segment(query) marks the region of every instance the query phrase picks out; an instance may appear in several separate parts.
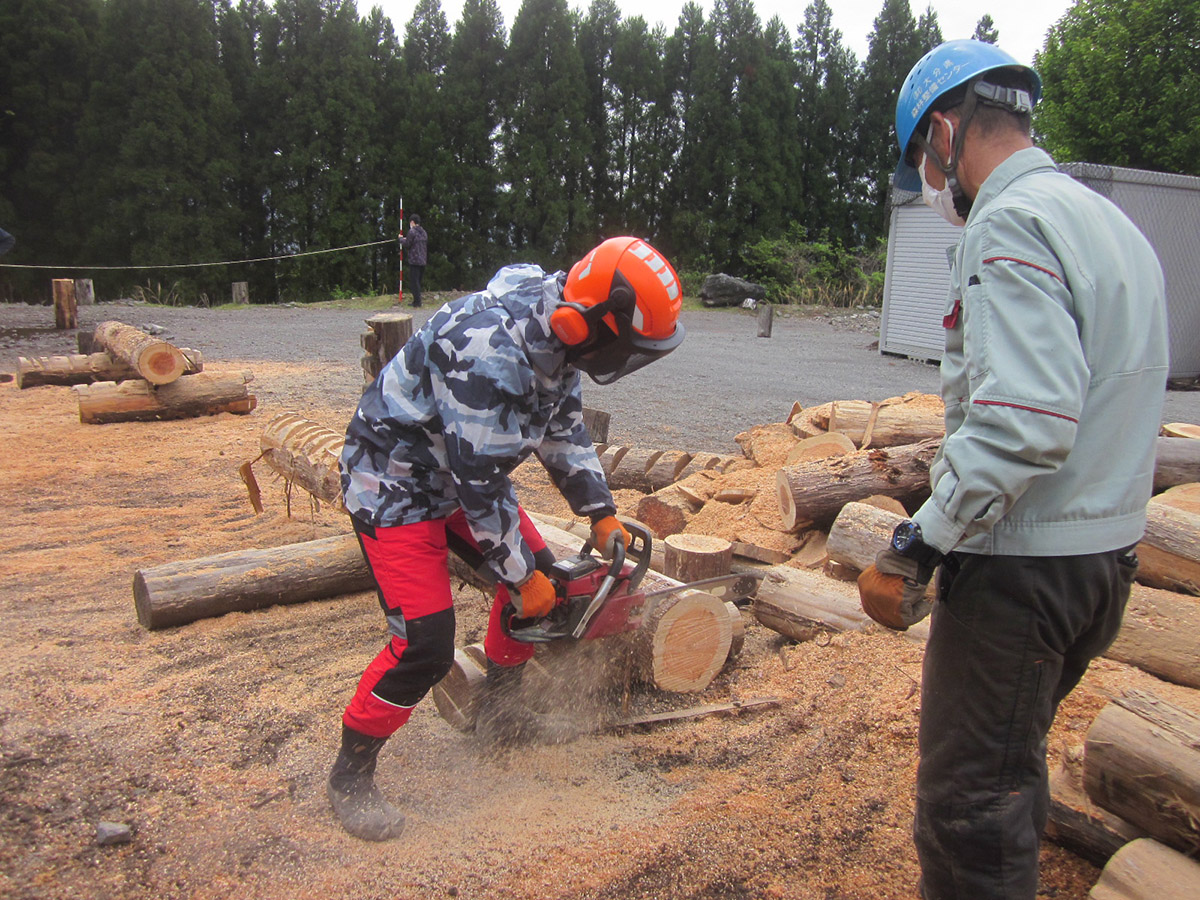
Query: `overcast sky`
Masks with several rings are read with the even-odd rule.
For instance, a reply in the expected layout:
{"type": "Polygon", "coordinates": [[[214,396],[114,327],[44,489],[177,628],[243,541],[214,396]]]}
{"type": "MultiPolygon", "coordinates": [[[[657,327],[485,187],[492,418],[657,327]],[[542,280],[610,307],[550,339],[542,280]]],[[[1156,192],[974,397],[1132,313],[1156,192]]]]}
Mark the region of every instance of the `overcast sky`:
{"type": "MultiPolygon", "coordinates": [[[[1070,0],[932,0],[945,39],[970,38],[979,19],[984,13],[992,15],[999,33],[999,45],[1023,63],[1032,64],[1034,53],[1042,48],[1046,32],[1072,4],[1070,0]]],[[[867,53],[867,38],[872,30],[874,19],[882,8],[884,0],[829,0],[833,13],[833,23],[842,33],[844,43],[862,60],[867,53]]],[[[670,33],[674,28],[685,0],[616,0],[625,16],[642,15],[651,25],[662,22],[670,33]]],[[[754,0],[755,8],[763,22],[778,14],[793,33],[802,20],[809,0],[754,0]]],[[[416,0],[355,0],[364,16],[373,6],[380,6],[391,20],[401,40],[416,5],[416,0]]],[[[510,28],[522,0],[498,0],[506,28],[510,28]]],[[[442,0],[442,6],[452,31],[461,11],[462,0],[442,0]]],[[[909,0],[915,16],[926,8],[926,0],[909,0]]],[[[585,10],[590,4],[589,0],[567,0],[570,7],[585,10]]],[[[707,13],[712,9],[712,0],[698,0],[707,13]]],[[[898,73],[899,79],[908,73],[898,73]]]]}

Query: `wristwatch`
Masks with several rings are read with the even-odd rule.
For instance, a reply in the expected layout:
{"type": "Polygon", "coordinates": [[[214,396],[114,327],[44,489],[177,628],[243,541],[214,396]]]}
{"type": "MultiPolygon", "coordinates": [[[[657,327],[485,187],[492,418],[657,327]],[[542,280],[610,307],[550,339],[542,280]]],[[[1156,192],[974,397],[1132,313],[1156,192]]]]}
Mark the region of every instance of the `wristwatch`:
{"type": "Polygon", "coordinates": [[[891,544],[891,549],[899,555],[916,561],[919,565],[933,569],[939,565],[943,557],[939,551],[924,542],[920,526],[911,520],[907,520],[897,525],[893,533],[891,544]]]}

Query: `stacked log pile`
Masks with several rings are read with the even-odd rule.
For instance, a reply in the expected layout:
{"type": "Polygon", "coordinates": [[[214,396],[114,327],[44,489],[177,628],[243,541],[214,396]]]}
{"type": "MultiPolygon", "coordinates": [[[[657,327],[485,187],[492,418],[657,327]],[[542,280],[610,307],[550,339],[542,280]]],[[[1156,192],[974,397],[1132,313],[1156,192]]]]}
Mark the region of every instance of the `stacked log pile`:
{"type": "Polygon", "coordinates": [[[245,386],[254,378],[249,372],[221,376],[205,372],[201,352],[176,346],[141,329],[115,321],[101,322],[87,339],[79,333],[79,354],[18,359],[17,386],[23,388],[47,385],[71,385],[78,398],[80,421],[86,424],[187,418],[227,412],[248,413],[256,407],[256,399],[245,386]]]}

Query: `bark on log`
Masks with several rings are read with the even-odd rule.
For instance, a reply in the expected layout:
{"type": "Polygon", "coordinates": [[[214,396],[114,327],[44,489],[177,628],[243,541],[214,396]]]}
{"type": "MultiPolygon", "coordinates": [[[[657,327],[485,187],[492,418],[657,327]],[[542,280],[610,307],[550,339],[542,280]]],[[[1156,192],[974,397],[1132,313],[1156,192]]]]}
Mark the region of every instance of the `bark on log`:
{"type": "Polygon", "coordinates": [[[277,604],[296,603],[372,589],[375,585],[353,534],[273,548],[235,551],[195,560],[166,564],[137,571],[132,585],[138,622],[148,630],[176,626],[204,618],[258,609],[277,604]]]}
{"type": "MultiPolygon", "coordinates": [[[[769,569],[757,592],[752,607],[755,618],[762,624],[796,641],[810,640],[823,631],[863,631],[880,628],[862,610],[858,599],[834,590],[820,575],[786,566],[778,566],[769,569]]],[[[902,633],[905,638],[923,643],[928,637],[928,619],[902,633]]]]}
{"type": "Polygon", "coordinates": [[[1146,505],[1147,520],[1145,534],[1137,549],[1140,562],[1137,578],[1143,584],[1200,596],[1200,515],[1180,509],[1154,498],[1146,505]]]}
{"type": "Polygon", "coordinates": [[[838,401],[807,409],[794,408],[788,422],[797,435],[802,438],[828,432],[843,432],[860,448],[867,446],[893,446],[915,443],[934,438],[940,439],[944,434],[944,411],[940,397],[913,392],[900,397],[893,397],[878,403],[854,400],[838,401]]]}
{"type": "Polygon", "coordinates": [[[657,458],[647,471],[647,479],[653,491],[657,491],[675,483],[680,479],[680,475],[691,461],[692,455],[683,451],[671,450],[665,450],[657,458]]]}
{"type": "Polygon", "coordinates": [[[413,318],[408,314],[382,311],[364,320],[376,337],[373,349],[368,350],[362,361],[365,380],[368,384],[374,380],[382,369],[401,349],[413,333],[413,318]]]}
{"type": "Polygon", "coordinates": [[[830,529],[826,550],[830,559],[861,572],[874,562],[878,552],[888,546],[894,529],[905,518],[892,512],[860,502],[851,502],[842,508],[830,529]]]}
{"type": "Polygon", "coordinates": [[[777,478],[779,505],[784,525],[791,531],[809,524],[831,522],[845,504],[876,494],[914,502],[929,492],[929,469],[940,443],[937,438],[918,443],[884,449],[860,450],[846,456],[815,460],[780,469],[777,478]]]}
{"type": "Polygon", "coordinates": [[[183,375],[187,367],[186,360],[178,348],[141,330],[117,321],[106,321],[97,325],[95,331],[95,341],[113,357],[125,361],[140,374],[142,378],[154,385],[170,384],[183,375]]]}
{"type": "Polygon", "coordinates": [[[1200,599],[1174,592],[1134,585],[1119,635],[1104,655],[1108,658],[1130,664],[1167,681],[1200,689],[1200,599]]]}
{"type": "Polygon", "coordinates": [[[665,575],[681,582],[692,582],[728,574],[731,570],[733,550],[731,542],[722,538],[691,534],[675,534],[665,538],[665,575]]]}
{"type": "Polygon", "coordinates": [[[1160,492],[1179,484],[1200,482],[1200,441],[1183,438],[1159,437],[1156,444],[1156,454],[1154,484],[1154,492],[1160,492]]]}
{"type": "Polygon", "coordinates": [[[1128,843],[1115,853],[1104,869],[1099,880],[1089,893],[1088,900],[1196,900],[1200,895],[1200,863],[1150,838],[1141,838],[1128,843]]]}
{"type": "Polygon", "coordinates": [[[1091,725],[1085,742],[1084,785],[1090,799],[1171,847],[1190,854],[1200,849],[1200,716],[1141,691],[1132,691],[1105,706],[1091,725]]]}
{"type": "Polygon", "coordinates": [[[218,414],[222,412],[248,413],[256,407],[256,399],[245,386],[254,377],[248,372],[235,376],[218,376],[202,373],[157,387],[145,381],[103,382],[87,385],[78,385],[72,388],[78,396],[81,422],[88,424],[103,424],[116,422],[165,420],[218,414]]]}
{"type": "Polygon", "coordinates": [[[607,479],[610,488],[614,490],[631,489],[648,493],[652,490],[648,475],[650,469],[664,451],[639,448],[629,448],[617,458],[607,479]]]}
{"type": "Polygon", "coordinates": [[[294,413],[286,412],[276,415],[265,427],[259,440],[263,460],[290,484],[296,484],[321,501],[342,509],[342,494],[339,461],[344,442],[344,435],[294,413]]]}
{"type": "Polygon", "coordinates": [[[53,279],[52,283],[55,314],[56,330],[74,329],[78,327],[77,304],[74,281],[70,279],[53,279]]]}
{"type": "Polygon", "coordinates": [[[1096,865],[1103,866],[1119,849],[1130,841],[1144,836],[1145,832],[1091,802],[1084,792],[1079,774],[1061,765],[1050,779],[1050,803],[1046,837],[1096,865]]]}
{"type": "MultiPolygon", "coordinates": [[[[66,356],[34,357],[18,357],[17,388],[51,385],[63,386],[106,381],[117,382],[140,378],[140,374],[123,360],[114,360],[106,351],[87,354],[74,354],[66,356]]],[[[186,360],[185,374],[193,374],[203,370],[202,354],[198,351],[186,348],[180,349],[186,360]]]]}

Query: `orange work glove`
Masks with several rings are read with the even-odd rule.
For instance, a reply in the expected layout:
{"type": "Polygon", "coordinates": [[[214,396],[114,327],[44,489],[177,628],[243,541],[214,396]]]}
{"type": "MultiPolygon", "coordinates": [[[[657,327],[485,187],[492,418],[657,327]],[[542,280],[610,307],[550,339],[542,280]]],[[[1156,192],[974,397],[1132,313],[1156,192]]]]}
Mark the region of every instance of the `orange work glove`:
{"type": "Polygon", "coordinates": [[[620,539],[627,549],[630,545],[633,538],[616,517],[609,515],[595,522],[592,526],[591,542],[604,559],[612,559],[616,540],[620,539]]]}
{"type": "Polygon", "coordinates": [[[934,570],[919,565],[916,561],[903,556],[890,549],[884,549],[876,556],[876,562],[861,573],[857,580],[863,610],[875,621],[891,629],[903,631],[927,617],[933,605],[926,598],[926,589],[934,570]]]}
{"type": "Polygon", "coordinates": [[[554,585],[544,573],[536,570],[517,587],[518,595],[512,600],[519,618],[539,618],[548,614],[557,602],[557,595],[554,585]]]}

